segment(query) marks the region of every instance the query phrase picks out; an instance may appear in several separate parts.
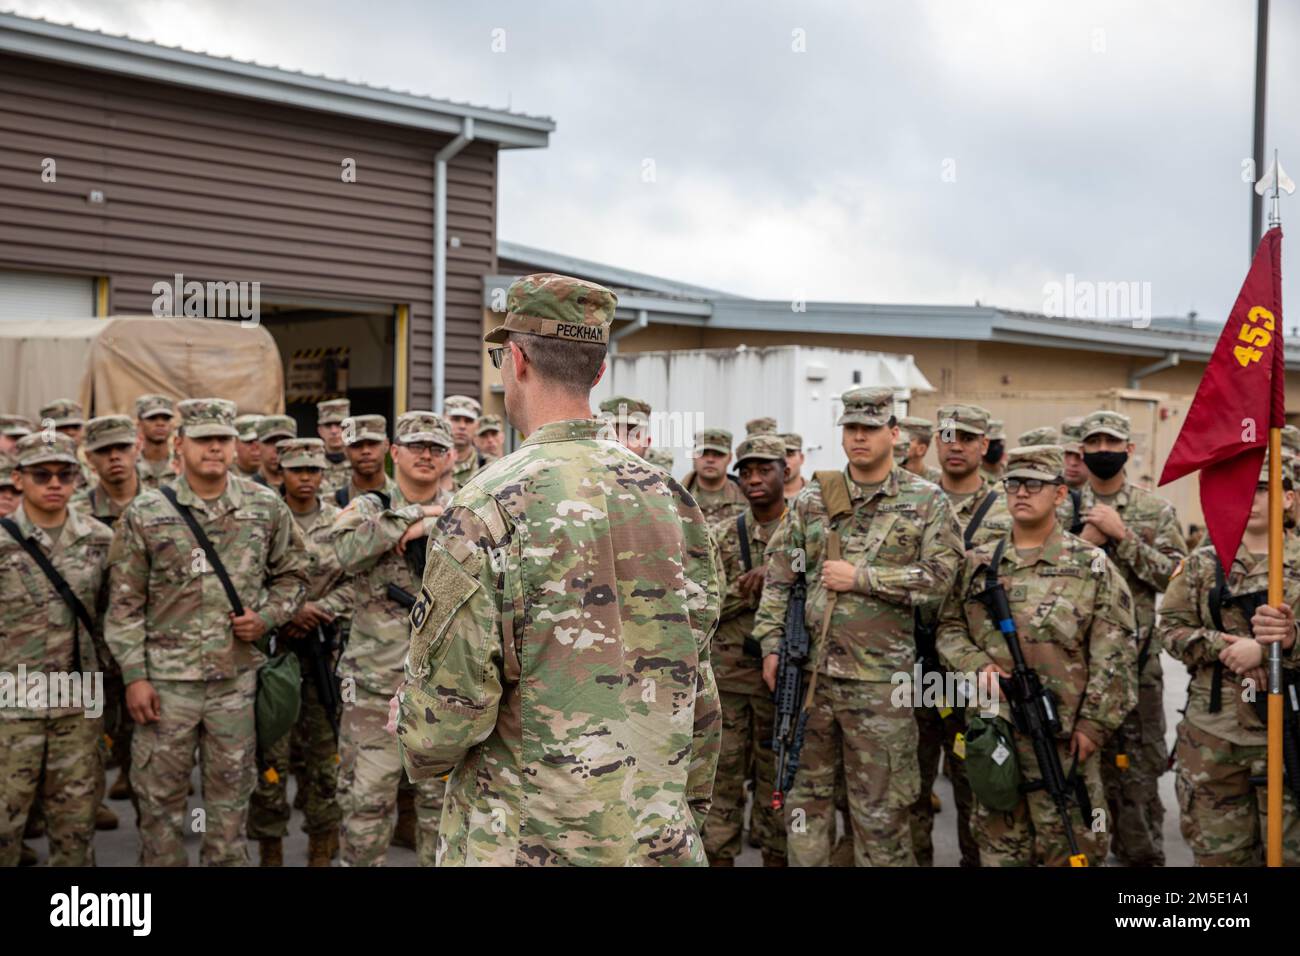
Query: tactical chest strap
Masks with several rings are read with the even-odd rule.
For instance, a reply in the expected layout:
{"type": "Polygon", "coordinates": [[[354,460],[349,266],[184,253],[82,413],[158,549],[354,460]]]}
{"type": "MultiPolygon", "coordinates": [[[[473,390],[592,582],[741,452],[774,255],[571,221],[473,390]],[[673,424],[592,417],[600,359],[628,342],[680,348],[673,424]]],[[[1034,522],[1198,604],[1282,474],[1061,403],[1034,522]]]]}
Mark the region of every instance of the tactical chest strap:
{"type": "Polygon", "coordinates": [[[742,512],[737,515],[736,524],[738,532],[741,557],[743,566],[746,572],[752,570],[752,557],[745,518],[745,514],[742,512]]]}
{"type": "Polygon", "coordinates": [[[966,550],[970,550],[974,536],[981,525],[983,520],[996,501],[998,496],[997,490],[991,490],[974,513],[963,535],[964,546],[966,550]]]}
{"type": "Polygon", "coordinates": [[[190,508],[180,503],[173,489],[169,487],[163,487],[159,489],[181,516],[204,553],[208,563],[216,574],[226,594],[228,600],[236,616],[242,616],[245,610],[224,565],[207,535],[194,517],[190,508]]]}
{"type": "MultiPolygon", "coordinates": [[[[838,471],[820,471],[814,473],[814,479],[818,482],[828,519],[829,529],[827,533],[825,560],[837,561],[841,559],[841,540],[836,521],[853,512],[851,496],[845,475],[838,471]]],[[[812,707],[819,673],[827,652],[827,640],[830,623],[837,602],[838,592],[828,590],[818,635],[817,656],[809,681],[803,707],[805,711],[812,707]]]]}
{"type": "MultiPolygon", "coordinates": [[[[60,597],[73,613],[75,619],[91,636],[94,632],[93,622],[86,608],[57,569],[53,565],[32,539],[23,536],[19,527],[13,520],[7,518],[0,518],[0,523],[32,559],[45,575],[60,597]]],[[[78,673],[81,669],[81,658],[79,636],[74,625],[73,642],[73,669],[78,673]]]]}

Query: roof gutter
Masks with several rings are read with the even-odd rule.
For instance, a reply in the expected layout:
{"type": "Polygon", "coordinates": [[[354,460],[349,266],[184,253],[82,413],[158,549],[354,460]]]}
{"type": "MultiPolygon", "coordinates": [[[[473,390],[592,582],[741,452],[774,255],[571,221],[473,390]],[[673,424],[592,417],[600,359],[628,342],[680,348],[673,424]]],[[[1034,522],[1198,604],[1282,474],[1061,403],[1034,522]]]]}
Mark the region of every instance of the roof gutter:
{"type": "Polygon", "coordinates": [[[618,345],[619,340],[644,329],[649,326],[649,317],[647,309],[639,309],[635,320],[617,331],[611,333],[608,346],[608,352],[611,356],[619,354],[618,345]]]}
{"type": "Polygon", "coordinates": [[[1163,359],[1132,371],[1129,376],[1129,387],[1133,389],[1140,389],[1140,380],[1149,376],[1180,365],[1180,353],[1171,351],[1163,359]]]}
{"type": "Polygon", "coordinates": [[[461,133],[435,154],[434,265],[433,306],[434,320],[432,349],[433,407],[441,414],[445,396],[446,380],[446,269],[447,237],[446,233],[447,201],[447,163],[475,138],[473,117],[464,117],[461,133]]]}

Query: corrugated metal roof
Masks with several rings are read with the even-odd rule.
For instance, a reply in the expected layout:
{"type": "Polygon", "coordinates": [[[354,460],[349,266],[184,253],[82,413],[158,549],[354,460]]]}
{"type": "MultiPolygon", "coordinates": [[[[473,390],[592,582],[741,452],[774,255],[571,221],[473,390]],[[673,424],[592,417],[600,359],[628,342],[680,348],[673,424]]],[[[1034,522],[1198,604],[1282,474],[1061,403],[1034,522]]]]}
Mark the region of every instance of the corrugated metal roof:
{"type": "Polygon", "coordinates": [[[459,132],[465,118],[473,118],[476,137],[506,147],[544,147],[556,123],[550,118],[441,99],[185,49],[4,12],[0,14],[0,51],[158,82],[450,134],[459,132]]]}
{"type": "Polygon", "coordinates": [[[666,296],[700,301],[719,298],[735,298],[730,293],[613,266],[564,254],[498,239],[497,248],[498,258],[518,261],[544,270],[583,277],[618,290],[634,290],[666,296]]]}

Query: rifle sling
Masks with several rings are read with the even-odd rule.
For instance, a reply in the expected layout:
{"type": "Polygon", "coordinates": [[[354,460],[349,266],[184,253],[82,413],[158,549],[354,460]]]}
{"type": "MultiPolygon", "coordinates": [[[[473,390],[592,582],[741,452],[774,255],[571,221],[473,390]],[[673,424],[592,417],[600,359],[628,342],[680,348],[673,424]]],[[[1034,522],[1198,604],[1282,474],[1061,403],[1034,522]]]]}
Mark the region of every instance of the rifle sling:
{"type": "Polygon", "coordinates": [[[79,637],[75,622],[79,622],[93,638],[94,631],[93,621],[84,605],[72,590],[66,580],[43,553],[32,539],[23,536],[19,527],[13,520],[7,518],[0,518],[0,523],[31,558],[45,575],[58,594],[74,615],[73,646],[73,672],[80,672],[82,666],[79,637]]]}
{"type": "Polygon", "coordinates": [[[970,550],[973,539],[988,512],[996,501],[998,494],[996,490],[990,490],[973,515],[963,535],[964,548],[970,550]]]}
{"type": "Polygon", "coordinates": [[[169,501],[185,522],[204,553],[209,564],[217,576],[226,594],[229,603],[236,616],[243,616],[245,609],[232,583],[224,565],[207,535],[194,517],[190,508],[179,502],[174,490],[170,487],[160,487],[160,491],[169,501]]]}

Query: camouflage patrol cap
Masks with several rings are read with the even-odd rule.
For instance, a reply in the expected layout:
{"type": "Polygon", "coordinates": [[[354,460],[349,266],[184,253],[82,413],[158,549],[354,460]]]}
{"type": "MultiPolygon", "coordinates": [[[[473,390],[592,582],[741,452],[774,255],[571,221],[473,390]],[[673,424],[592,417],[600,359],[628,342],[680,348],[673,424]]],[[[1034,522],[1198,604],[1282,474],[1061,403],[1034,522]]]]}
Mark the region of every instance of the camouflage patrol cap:
{"type": "Polygon", "coordinates": [[[705,451],[712,451],[726,455],[731,454],[733,438],[732,433],[724,429],[716,428],[703,429],[695,433],[694,442],[694,455],[697,456],[705,451]]]}
{"type": "Polygon", "coordinates": [[[221,437],[237,437],[238,433],[234,426],[237,408],[234,402],[218,398],[197,398],[180,401],[175,408],[181,419],[182,434],[190,438],[221,437]]]}
{"type": "Polygon", "coordinates": [[[162,394],[146,394],[136,398],[134,403],[135,415],[137,419],[143,419],[161,416],[173,417],[175,412],[173,400],[162,394]]]}
{"type": "Polygon", "coordinates": [[[17,460],[14,455],[4,452],[0,452],[0,488],[14,488],[14,483],[13,474],[14,470],[17,466],[17,460]]]}
{"type": "Polygon", "coordinates": [[[1293,425],[1286,425],[1281,430],[1281,437],[1283,456],[1296,457],[1300,456],[1300,429],[1293,425]]]}
{"type": "Polygon", "coordinates": [[[963,432],[976,435],[984,435],[988,433],[990,414],[988,410],[980,406],[972,404],[955,403],[941,406],[937,411],[937,426],[940,432],[952,431],[963,432]]]}
{"type": "Polygon", "coordinates": [[[134,445],[138,434],[135,422],[125,415],[113,415],[93,418],[86,425],[83,443],[86,450],[91,452],[115,445],[134,445]]]}
{"type": "Polygon", "coordinates": [[[602,419],[621,424],[628,424],[638,426],[648,426],[651,412],[651,406],[642,400],[621,396],[613,396],[600,403],[599,408],[602,419]]]}
{"type": "Polygon", "coordinates": [[[323,470],[326,466],[324,441],[318,438],[294,438],[280,442],[277,447],[281,468],[318,468],[323,470]]]}
{"type": "Polygon", "coordinates": [[[1063,471],[1064,449],[1058,445],[1045,444],[1030,446],[1019,446],[1007,451],[1007,468],[1002,478],[1035,478],[1048,481],[1060,479],[1063,471]]]}
{"type": "Polygon", "coordinates": [[[283,415],[268,415],[260,418],[256,425],[257,439],[262,442],[274,442],[278,444],[277,440],[297,438],[297,423],[292,417],[283,415]]]}
{"type": "Polygon", "coordinates": [[[257,414],[247,414],[236,417],[233,424],[237,432],[239,440],[245,442],[252,442],[257,440],[256,427],[262,416],[257,414]]]}
{"type": "Polygon", "coordinates": [[[773,461],[785,461],[785,443],[779,435],[766,433],[749,434],[736,448],[736,464],[739,465],[749,459],[773,461]]]}
{"type": "Polygon", "coordinates": [[[1004,424],[1002,420],[989,418],[988,425],[986,431],[987,437],[992,441],[1005,441],[1004,424]]]}
{"type": "Polygon", "coordinates": [[[84,426],[84,410],[78,402],[65,398],[55,400],[40,408],[39,417],[42,422],[48,419],[52,419],[56,428],[68,426],[84,426]]]}
{"type": "Polygon", "coordinates": [[[1083,416],[1065,418],[1060,424],[1059,428],[1061,439],[1061,443],[1066,452],[1081,453],[1081,446],[1084,436],[1082,428],[1083,416]]]}
{"type": "Polygon", "coordinates": [[[78,465],[76,442],[71,437],[61,434],[42,431],[30,434],[19,439],[15,450],[18,466],[24,468],[39,464],[59,462],[78,465]]]}
{"type": "Polygon", "coordinates": [[[646,452],[645,459],[651,463],[666,470],[671,470],[674,464],[674,453],[666,449],[652,447],[646,452]]]}
{"type": "Polygon", "coordinates": [[[8,437],[18,438],[35,431],[34,423],[29,418],[19,415],[0,416],[0,433],[8,437]]]}
{"type": "Polygon", "coordinates": [[[481,404],[470,396],[454,395],[445,397],[443,404],[443,415],[447,418],[460,417],[478,420],[481,414],[481,404]]]}
{"type": "Polygon", "coordinates": [[[1021,447],[1040,445],[1054,445],[1061,444],[1059,435],[1056,429],[1049,426],[1042,426],[1025,431],[1019,436],[1018,443],[1021,447]]]}
{"type": "Polygon", "coordinates": [[[454,443],[446,421],[440,416],[430,411],[410,411],[399,416],[396,425],[395,443],[402,445],[417,443],[432,443],[447,448],[453,447],[454,443]]]}
{"type": "Polygon", "coordinates": [[[346,444],[350,445],[365,441],[375,441],[382,442],[388,439],[386,418],[381,415],[362,415],[347,418],[342,422],[344,440],[346,444]]]}
{"type": "Polygon", "coordinates": [[[1085,416],[1080,426],[1084,440],[1095,434],[1104,434],[1128,441],[1131,437],[1131,420],[1127,415],[1111,410],[1099,410],[1085,416]]]}
{"type": "Polygon", "coordinates": [[[802,436],[796,433],[785,433],[780,436],[785,443],[787,453],[803,450],[803,441],[802,436]]]}
{"type": "Polygon", "coordinates": [[[494,432],[498,432],[503,431],[501,419],[494,415],[481,416],[476,426],[476,435],[482,435],[494,432]]]}
{"type": "Polygon", "coordinates": [[[841,395],[843,410],[836,425],[858,424],[872,427],[888,425],[894,413],[892,388],[878,386],[870,387],[853,387],[841,395]]]}
{"type": "Polygon", "coordinates": [[[909,436],[923,439],[927,442],[931,440],[933,432],[933,423],[928,419],[915,416],[908,416],[899,420],[898,424],[901,429],[907,432],[909,436]]]}
{"type": "Polygon", "coordinates": [[[321,401],[316,404],[317,412],[317,421],[319,425],[340,423],[350,416],[350,400],[346,398],[340,398],[321,401]]]}
{"type": "MultiPolygon", "coordinates": [[[[1293,459],[1289,460],[1283,455],[1281,470],[1284,485],[1289,482],[1292,490],[1296,487],[1296,468],[1297,462],[1293,459]]],[[[1265,484],[1269,482],[1270,457],[1266,450],[1257,484],[1265,484]]]]}
{"type": "Polygon", "coordinates": [[[484,335],[484,342],[499,344],[505,341],[509,332],[515,331],[579,342],[607,344],[618,297],[606,287],[581,279],[550,273],[539,273],[516,279],[508,289],[505,321],[484,335]]]}
{"type": "Polygon", "coordinates": [[[775,419],[771,417],[758,417],[748,421],[745,425],[747,435],[766,434],[777,434],[777,423],[775,419]]]}

